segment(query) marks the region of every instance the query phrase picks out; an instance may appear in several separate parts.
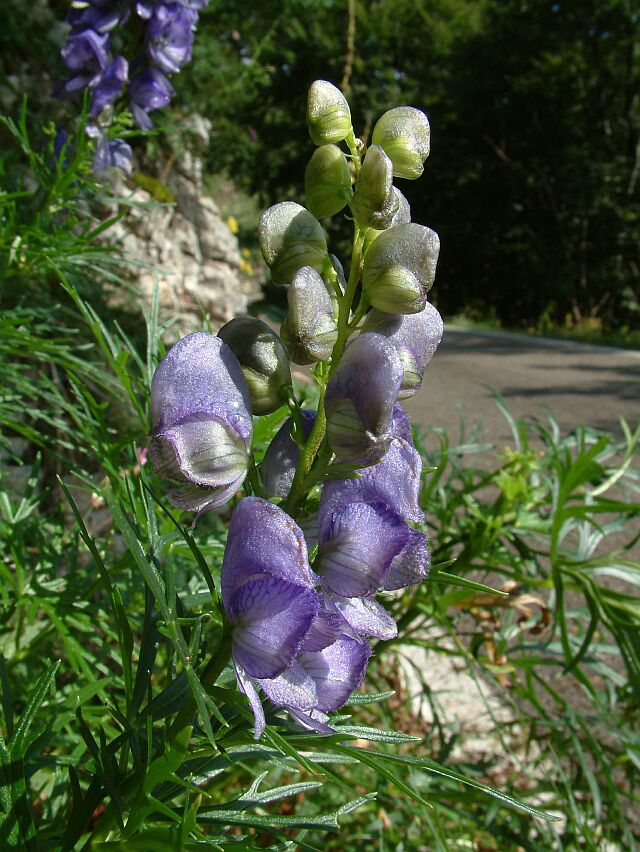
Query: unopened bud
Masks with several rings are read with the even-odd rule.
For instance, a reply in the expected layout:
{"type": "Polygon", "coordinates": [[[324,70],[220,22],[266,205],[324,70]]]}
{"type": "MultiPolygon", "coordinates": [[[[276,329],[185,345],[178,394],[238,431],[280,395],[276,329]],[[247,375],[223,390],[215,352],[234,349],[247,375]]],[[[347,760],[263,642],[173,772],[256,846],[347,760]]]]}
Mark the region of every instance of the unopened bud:
{"type": "Polygon", "coordinates": [[[304,266],[311,266],[319,272],[323,269],[327,256],[327,245],[323,229],[315,217],[305,208],[294,202],[281,202],[267,209],[260,218],[258,228],[259,243],[264,258],[271,270],[273,284],[289,284],[298,270],[304,266]]]}
{"type": "Polygon", "coordinates": [[[433,356],[441,340],[443,332],[443,322],[437,309],[428,302],[421,312],[409,315],[384,313],[375,309],[369,313],[363,327],[363,332],[375,332],[383,335],[394,344],[398,352],[404,371],[404,375],[398,398],[403,399],[413,396],[420,387],[426,366],[433,356]]]}
{"type": "MultiPolygon", "coordinates": [[[[397,207],[396,211],[393,215],[389,228],[392,228],[400,224],[405,224],[411,222],[411,212],[409,202],[400,190],[394,186],[393,192],[397,201],[397,207]]],[[[385,229],[378,230],[370,227],[366,232],[363,249],[365,254],[371,244],[385,229]]]]}
{"type": "Polygon", "coordinates": [[[305,171],[305,196],[308,207],[315,217],[322,218],[334,215],[342,210],[353,194],[349,169],[345,155],[336,145],[328,144],[316,149],[305,171]]]}
{"type": "Polygon", "coordinates": [[[330,82],[323,80],[317,80],[311,85],[308,96],[307,111],[307,121],[310,135],[315,145],[324,145],[330,143],[338,143],[346,138],[352,130],[350,108],[342,92],[330,82]]]}
{"type": "Polygon", "coordinates": [[[424,309],[427,294],[434,281],[439,249],[439,236],[430,229],[416,223],[405,223],[389,229],[380,234],[369,247],[365,255],[362,278],[364,290],[372,306],[388,313],[416,313],[424,309]]]}
{"type": "MultiPolygon", "coordinates": [[[[261,467],[261,476],[266,495],[270,497],[285,498],[288,494],[292,484],[298,462],[300,449],[292,438],[293,423],[292,418],[288,418],[284,423],[267,448],[261,467]]],[[[300,415],[302,430],[301,439],[307,441],[316,418],[316,411],[301,410],[300,415]]]]}
{"type": "Polygon", "coordinates": [[[399,201],[393,190],[393,169],[392,162],[379,145],[373,145],[368,149],[356,183],[354,195],[350,206],[358,224],[363,227],[370,227],[380,230],[390,227],[393,215],[397,212],[399,201]]]}
{"type": "Polygon", "coordinates": [[[221,328],[217,335],[229,346],[239,362],[249,389],[253,414],[260,415],[269,414],[281,406],[285,402],[284,389],[292,383],[287,354],[282,342],[276,333],[264,322],[256,318],[248,316],[241,316],[233,319],[221,328]]]}
{"type": "Polygon", "coordinates": [[[330,292],[323,278],[312,267],[302,267],[295,276],[288,290],[288,312],[281,329],[281,334],[291,358],[295,363],[304,364],[327,360],[330,356],[338,335],[337,326],[337,302],[330,292]]]}
{"type": "Polygon", "coordinates": [[[424,163],[430,152],[430,129],[428,119],[424,113],[412,107],[399,107],[390,110],[382,115],[374,127],[372,138],[373,143],[381,146],[393,162],[393,172],[396,176],[409,179],[416,179],[423,173],[424,163]]]}

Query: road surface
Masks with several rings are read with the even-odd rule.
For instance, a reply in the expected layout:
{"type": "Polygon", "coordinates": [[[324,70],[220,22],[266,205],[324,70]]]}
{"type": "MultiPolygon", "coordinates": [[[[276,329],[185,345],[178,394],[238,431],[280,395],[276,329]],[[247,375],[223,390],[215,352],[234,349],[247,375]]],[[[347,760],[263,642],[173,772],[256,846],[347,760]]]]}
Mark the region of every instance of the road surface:
{"type": "Polygon", "coordinates": [[[640,352],[597,347],[565,341],[534,338],[529,336],[446,327],[444,338],[425,374],[421,390],[410,400],[404,402],[413,423],[445,427],[454,441],[458,441],[462,421],[467,433],[475,421],[483,424],[483,438],[500,447],[511,442],[509,426],[492,401],[494,390],[502,394],[510,411],[517,416],[536,416],[546,421],[549,412],[553,412],[564,433],[580,423],[621,434],[619,419],[623,416],[633,430],[640,421],[640,352]]]}

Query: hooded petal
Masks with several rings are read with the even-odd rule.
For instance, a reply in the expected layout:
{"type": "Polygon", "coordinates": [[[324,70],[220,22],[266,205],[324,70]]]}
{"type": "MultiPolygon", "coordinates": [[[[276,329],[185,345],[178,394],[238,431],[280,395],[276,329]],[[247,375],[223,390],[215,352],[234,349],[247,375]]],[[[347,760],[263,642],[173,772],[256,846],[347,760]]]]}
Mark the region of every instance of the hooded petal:
{"type": "Polygon", "coordinates": [[[327,247],[325,235],[319,222],[308,210],[294,202],[281,202],[265,210],[261,216],[258,226],[258,234],[260,246],[264,259],[271,269],[273,284],[289,284],[298,270],[309,265],[321,273],[327,256],[327,247]]]}
{"type": "Polygon", "coordinates": [[[361,641],[342,635],[337,641],[323,650],[315,652],[302,652],[299,658],[300,664],[315,682],[317,693],[316,709],[325,712],[336,710],[346,702],[353,691],[361,685],[371,653],[371,649],[367,642],[361,641]]]}
{"type": "Polygon", "coordinates": [[[319,606],[318,597],[314,591],[273,577],[263,576],[242,584],[230,597],[226,609],[233,626],[233,658],[254,678],[274,678],[291,666],[302,643],[310,628],[319,606]]]}
{"type": "Polygon", "coordinates": [[[412,222],[398,225],[383,232],[370,244],[365,255],[362,278],[364,290],[373,306],[387,312],[414,313],[424,310],[426,295],[434,282],[439,249],[439,239],[437,234],[427,227],[412,222]],[[390,304],[395,294],[398,301],[398,307],[394,309],[390,304]],[[408,295],[403,296],[404,289],[408,295]]]}
{"type": "Polygon", "coordinates": [[[393,559],[384,583],[384,589],[388,591],[399,589],[410,585],[414,585],[425,579],[428,575],[430,563],[430,555],[427,547],[426,536],[421,532],[411,529],[409,539],[401,551],[393,559]]]}
{"type": "Polygon", "coordinates": [[[397,626],[383,606],[372,597],[358,598],[347,598],[331,594],[325,597],[336,609],[345,620],[356,635],[362,637],[371,637],[383,640],[394,638],[397,634],[397,626]]]}
{"type": "Polygon", "coordinates": [[[211,415],[223,422],[229,422],[249,447],[252,433],[251,405],[248,389],[239,363],[227,345],[215,335],[199,332],[187,336],[170,349],[155,371],[151,389],[151,413],[153,434],[160,434],[167,428],[199,415],[211,415]]]}
{"type": "Polygon", "coordinates": [[[423,173],[424,163],[430,152],[430,126],[426,115],[421,111],[412,107],[397,107],[386,112],[380,117],[373,130],[372,142],[382,146],[393,162],[393,175],[409,179],[416,179],[423,173]]]}
{"type": "Polygon", "coordinates": [[[320,543],[317,570],[327,587],[335,593],[345,597],[354,597],[371,595],[382,586],[392,560],[404,547],[409,537],[409,529],[403,520],[393,513],[382,503],[369,504],[357,502],[323,515],[320,530],[320,543]]]}
{"type": "Polygon", "coordinates": [[[227,609],[231,594],[246,581],[265,574],[311,590],[319,580],[309,566],[307,548],[302,531],[289,515],[272,503],[258,497],[246,497],[235,507],[232,517],[221,572],[221,583],[223,603],[227,609]]]}
{"type": "Polygon", "coordinates": [[[392,438],[392,412],[402,380],[403,370],[397,351],[383,336],[372,333],[362,334],[348,345],[340,362],[328,383],[325,398],[328,440],[332,450],[339,459],[356,463],[368,464],[382,457],[392,438]]]}

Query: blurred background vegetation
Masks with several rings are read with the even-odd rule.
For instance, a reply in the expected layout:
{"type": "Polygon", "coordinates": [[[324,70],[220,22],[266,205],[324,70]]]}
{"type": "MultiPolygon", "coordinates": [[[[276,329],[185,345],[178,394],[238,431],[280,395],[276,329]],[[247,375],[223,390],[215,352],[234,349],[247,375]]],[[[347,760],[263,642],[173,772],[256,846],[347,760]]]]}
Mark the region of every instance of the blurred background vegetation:
{"type": "MultiPolygon", "coordinates": [[[[436,229],[442,237],[442,254],[434,297],[441,312],[544,333],[569,328],[597,335],[614,333],[632,343],[640,322],[640,205],[640,6],[631,0],[269,0],[258,3],[212,0],[201,16],[193,60],[174,81],[178,91],[175,109],[186,115],[198,112],[213,122],[212,139],[202,158],[209,178],[223,175],[263,205],[287,198],[302,200],[304,167],[313,148],[304,125],[306,93],[312,80],[323,77],[343,87],[352,105],[355,130],[367,139],[377,115],[401,102],[426,110],[432,125],[432,150],[422,181],[400,183],[412,206],[413,218],[436,229]]],[[[35,83],[30,103],[46,94],[60,68],[58,53],[66,4],[63,0],[25,4],[22,0],[4,0],[7,23],[0,32],[0,73],[10,78],[26,65],[35,83]]],[[[170,115],[160,123],[170,133],[170,115]]]]}

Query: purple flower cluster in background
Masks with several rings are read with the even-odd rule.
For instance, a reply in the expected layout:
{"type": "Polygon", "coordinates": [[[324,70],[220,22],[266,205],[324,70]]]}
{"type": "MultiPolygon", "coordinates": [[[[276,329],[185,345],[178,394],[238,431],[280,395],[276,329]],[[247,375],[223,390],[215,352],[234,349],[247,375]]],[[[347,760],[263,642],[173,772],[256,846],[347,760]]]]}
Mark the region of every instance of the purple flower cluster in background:
{"type": "Polygon", "coordinates": [[[134,121],[139,128],[147,130],[154,126],[149,113],[168,104],[175,91],[166,75],[178,72],[190,59],[199,12],[209,0],[137,0],[74,0],[67,18],[71,28],[67,41],[61,52],[64,63],[72,73],[59,87],[62,94],[70,95],[88,88],[91,94],[90,115],[94,121],[88,131],[98,139],[94,167],[96,171],[115,166],[126,172],[131,171],[131,148],[121,139],[109,139],[107,133],[109,122],[108,110],[126,90],[134,121]],[[139,41],[140,37],[135,34],[141,23],[144,31],[143,43],[127,45],[131,61],[115,51],[114,42],[125,43],[127,34],[139,41]],[[129,22],[128,33],[123,29],[129,22]]]}

